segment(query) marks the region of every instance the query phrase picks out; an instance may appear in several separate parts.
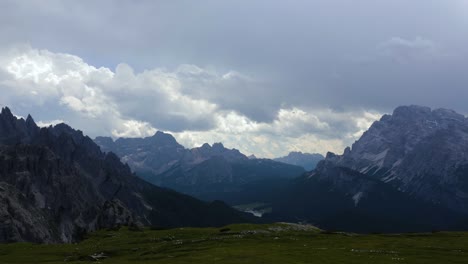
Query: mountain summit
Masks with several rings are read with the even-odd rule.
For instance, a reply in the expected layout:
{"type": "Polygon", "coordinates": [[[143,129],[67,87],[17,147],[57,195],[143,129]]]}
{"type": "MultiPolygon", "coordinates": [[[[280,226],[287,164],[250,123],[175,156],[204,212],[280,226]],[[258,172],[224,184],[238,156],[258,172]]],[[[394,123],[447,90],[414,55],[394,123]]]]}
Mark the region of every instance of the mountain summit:
{"type": "Polygon", "coordinates": [[[314,154],[298,152],[290,152],[287,156],[276,158],[273,160],[289,164],[300,166],[304,168],[304,169],[308,171],[312,170],[317,166],[318,162],[324,159],[324,157],[320,154],[314,154]]]}
{"type": "Polygon", "coordinates": [[[404,192],[416,196],[432,203],[441,205],[461,212],[468,213],[468,119],[462,115],[447,109],[438,109],[432,110],[428,107],[416,106],[402,106],[395,109],[392,115],[385,115],[373,124],[352,147],[345,150],[343,155],[327,155],[326,162],[332,162],[336,166],[347,167],[373,178],[389,184],[404,192]]]}
{"type": "Polygon", "coordinates": [[[141,138],[119,138],[115,142],[109,138],[98,137],[94,140],[105,151],[113,151],[139,175],[146,180],[157,185],[174,189],[207,200],[215,200],[219,199],[227,201],[231,198],[241,196],[240,192],[245,189],[244,185],[248,185],[252,192],[256,192],[250,184],[255,182],[261,185],[258,181],[268,181],[280,178],[292,178],[300,175],[305,171],[301,167],[265,159],[250,159],[236,149],[228,149],[221,143],[210,144],[206,143],[201,146],[190,149],[186,149],[175,141],[171,135],[158,131],[153,137],[141,138]]]}
{"type": "Polygon", "coordinates": [[[320,161],[315,170],[305,174],[289,185],[285,185],[279,199],[273,200],[273,209],[270,217],[290,220],[299,219],[312,222],[324,228],[361,232],[397,232],[466,229],[468,197],[468,122],[465,117],[451,110],[443,109],[432,110],[428,107],[414,106],[402,106],[395,109],[392,115],[385,115],[371,126],[352,146],[345,149],[343,155],[337,155],[329,152],[324,160],[320,161]]]}
{"type": "Polygon", "coordinates": [[[88,137],[64,124],[59,124],[54,127],[39,128],[30,115],[26,120],[16,118],[8,108],[3,108],[0,117],[0,242],[24,241],[53,243],[60,242],[71,242],[79,239],[87,232],[103,228],[109,228],[123,225],[132,226],[152,225],[157,226],[207,226],[224,225],[229,223],[250,221],[250,217],[232,209],[220,202],[206,203],[176,192],[154,186],[133,175],[128,166],[123,164],[115,154],[101,152],[100,148],[88,137]]]}

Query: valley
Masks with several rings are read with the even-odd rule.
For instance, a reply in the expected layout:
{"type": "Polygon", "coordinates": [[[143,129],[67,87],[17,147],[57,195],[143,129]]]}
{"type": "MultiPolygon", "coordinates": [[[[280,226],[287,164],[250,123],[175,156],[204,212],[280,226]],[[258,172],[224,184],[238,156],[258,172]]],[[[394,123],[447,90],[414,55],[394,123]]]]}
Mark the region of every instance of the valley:
{"type": "MultiPolygon", "coordinates": [[[[205,144],[198,148],[186,149],[169,134],[158,131],[153,137],[120,139],[100,138],[93,140],[65,124],[40,129],[30,115],[25,119],[15,117],[7,107],[0,114],[0,149],[1,181],[0,240],[6,242],[69,243],[81,241],[88,234],[99,230],[126,227],[136,229],[146,228],[209,227],[240,223],[263,224],[278,222],[311,224],[325,230],[366,234],[379,233],[396,233],[468,230],[468,215],[466,211],[466,169],[468,161],[463,153],[467,153],[468,124],[466,118],[449,110],[428,108],[417,106],[405,106],[395,109],[393,115],[386,115],[372,125],[366,133],[341,155],[330,153],[311,171],[306,172],[302,167],[267,159],[249,158],[236,149],[227,149],[221,143],[205,144]]],[[[289,155],[295,157],[308,155],[297,153],[289,155]]]]}
{"type": "Polygon", "coordinates": [[[468,0],[442,1],[413,0],[377,1],[373,0],[251,1],[143,1],[121,0],[114,1],[0,0],[0,264],[108,263],[227,264],[361,264],[398,263],[435,264],[468,263],[468,61],[468,0]]]}

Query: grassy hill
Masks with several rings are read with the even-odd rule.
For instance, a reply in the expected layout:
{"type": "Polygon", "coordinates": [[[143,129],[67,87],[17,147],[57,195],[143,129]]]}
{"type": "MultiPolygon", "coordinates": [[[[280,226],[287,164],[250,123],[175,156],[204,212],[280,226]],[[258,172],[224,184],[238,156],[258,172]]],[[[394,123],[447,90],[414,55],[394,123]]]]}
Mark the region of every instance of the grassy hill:
{"type": "Polygon", "coordinates": [[[361,235],[345,233],[328,233],[311,226],[278,223],[267,225],[233,225],[222,228],[183,228],[163,230],[132,230],[124,227],[119,230],[104,230],[90,234],[85,240],[78,244],[40,245],[21,243],[0,245],[0,263],[191,263],[257,263],[406,263],[468,263],[468,233],[449,232],[410,234],[383,234],[361,235]]]}

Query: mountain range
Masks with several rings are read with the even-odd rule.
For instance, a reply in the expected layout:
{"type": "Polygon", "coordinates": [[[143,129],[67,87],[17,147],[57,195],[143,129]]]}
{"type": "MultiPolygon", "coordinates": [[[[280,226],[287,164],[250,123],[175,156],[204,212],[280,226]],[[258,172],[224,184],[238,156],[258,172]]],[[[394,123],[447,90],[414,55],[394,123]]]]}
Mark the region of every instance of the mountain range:
{"type": "Polygon", "coordinates": [[[392,115],[385,115],[371,126],[352,146],[345,149],[342,155],[330,153],[309,172],[292,167],[284,167],[278,160],[303,166],[306,159],[313,168],[312,158],[316,162],[323,157],[295,152],[275,161],[247,157],[236,150],[228,150],[220,142],[211,146],[207,144],[190,150],[179,145],[172,136],[158,131],[153,137],[142,139],[119,139],[114,142],[107,138],[97,138],[96,142],[105,150],[114,151],[144,178],[156,184],[172,188],[207,200],[220,199],[232,205],[259,204],[264,213],[263,218],[273,221],[307,222],[329,229],[363,232],[389,232],[464,229],[468,228],[468,119],[450,110],[415,106],[402,106],[395,109],[392,115]]]}
{"type": "Polygon", "coordinates": [[[446,109],[431,109],[427,107],[415,106],[403,106],[395,109],[392,115],[385,115],[378,121],[374,122],[368,130],[352,146],[345,149],[342,155],[328,153],[325,159],[319,163],[315,170],[302,176],[283,190],[285,199],[274,201],[273,214],[289,218],[295,218],[315,222],[330,228],[358,231],[422,231],[442,229],[467,229],[468,185],[468,119],[462,115],[446,109]]]}
{"type": "Polygon", "coordinates": [[[281,162],[293,165],[302,166],[305,170],[309,171],[313,170],[317,166],[318,162],[324,159],[324,156],[320,154],[314,153],[314,154],[298,152],[294,151],[296,152],[291,152],[286,156],[273,159],[275,161],[281,162]]]}
{"type": "MultiPolygon", "coordinates": [[[[227,149],[220,143],[188,149],[179,144],[172,135],[161,132],[146,138],[122,138],[115,140],[105,137],[99,137],[93,140],[65,124],[40,129],[30,115],[25,119],[15,117],[7,107],[0,112],[0,242],[25,241],[53,243],[77,241],[90,231],[124,225],[137,228],[143,226],[171,227],[178,226],[216,226],[238,222],[270,222],[274,221],[307,222],[325,229],[360,232],[406,232],[468,229],[468,118],[451,110],[414,106],[402,106],[372,124],[366,132],[340,155],[329,152],[310,172],[302,167],[272,160],[248,157],[235,149],[227,149]],[[260,219],[233,209],[228,204],[248,208],[259,207],[262,211],[260,219]],[[206,201],[202,201],[185,194],[189,194],[206,201]]],[[[306,154],[292,153],[282,161],[297,164],[306,154]]]]}
{"type": "Polygon", "coordinates": [[[153,136],[144,138],[120,138],[114,141],[107,137],[97,137],[95,141],[103,151],[111,151],[117,154],[123,162],[128,164],[136,173],[144,179],[156,185],[171,188],[178,191],[186,193],[205,200],[213,200],[220,199],[232,203],[240,197],[245,195],[244,191],[259,187],[258,185],[268,184],[273,181],[280,179],[290,179],[301,175],[305,171],[302,167],[266,159],[249,158],[237,150],[225,148],[222,143],[214,143],[212,146],[206,143],[199,147],[187,149],[178,143],[172,135],[158,131],[153,136]]]}
{"type": "Polygon", "coordinates": [[[468,213],[468,119],[462,115],[448,109],[438,109],[432,110],[428,107],[414,106],[403,106],[395,109],[392,115],[385,115],[378,121],[374,123],[352,147],[345,150],[343,155],[329,155],[327,161],[337,166],[347,167],[392,186],[403,192],[422,199],[428,202],[449,208],[457,212],[468,213]]]}
{"type": "Polygon", "coordinates": [[[64,124],[42,128],[38,127],[30,115],[25,119],[15,117],[6,106],[0,113],[0,242],[26,241],[51,243],[62,242],[72,242],[80,239],[85,233],[102,228],[111,228],[124,225],[133,227],[148,226],[168,227],[179,226],[217,226],[237,222],[249,222],[256,221],[253,217],[235,210],[219,201],[207,203],[171,190],[157,187],[142,180],[133,174],[128,166],[123,164],[115,154],[101,152],[100,148],[88,137],[64,124]]]}

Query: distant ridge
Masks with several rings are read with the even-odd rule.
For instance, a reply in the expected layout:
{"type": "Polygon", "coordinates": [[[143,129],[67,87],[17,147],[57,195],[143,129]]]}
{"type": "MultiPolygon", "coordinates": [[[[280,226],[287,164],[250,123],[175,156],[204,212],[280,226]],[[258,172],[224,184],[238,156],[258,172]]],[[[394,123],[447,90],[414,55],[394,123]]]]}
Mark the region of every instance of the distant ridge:
{"type": "Polygon", "coordinates": [[[305,170],[301,167],[265,159],[249,158],[238,150],[225,148],[222,143],[215,143],[211,145],[206,143],[201,146],[186,150],[182,145],[178,144],[172,135],[158,131],[154,136],[143,138],[124,138],[118,139],[114,142],[111,138],[97,137],[94,141],[105,151],[113,151],[140,176],[146,180],[157,185],[174,189],[207,200],[214,200],[218,199],[231,201],[231,194],[242,192],[247,185],[264,181],[293,178],[301,175],[305,170]]]}
{"type": "Polygon", "coordinates": [[[304,169],[308,171],[312,170],[317,166],[318,162],[324,159],[323,155],[319,154],[314,154],[298,152],[291,152],[286,156],[272,159],[276,161],[303,167],[304,169]]]}
{"type": "Polygon", "coordinates": [[[249,222],[254,220],[248,215],[235,211],[221,202],[205,203],[185,195],[151,185],[132,174],[129,167],[123,164],[113,152],[103,153],[97,145],[80,131],[73,129],[64,123],[46,128],[39,128],[30,115],[25,119],[14,117],[9,108],[5,107],[0,114],[0,242],[26,241],[52,243],[77,241],[87,232],[103,228],[109,228],[123,225],[136,227],[146,225],[173,227],[174,226],[215,226],[238,222],[249,222]]]}

